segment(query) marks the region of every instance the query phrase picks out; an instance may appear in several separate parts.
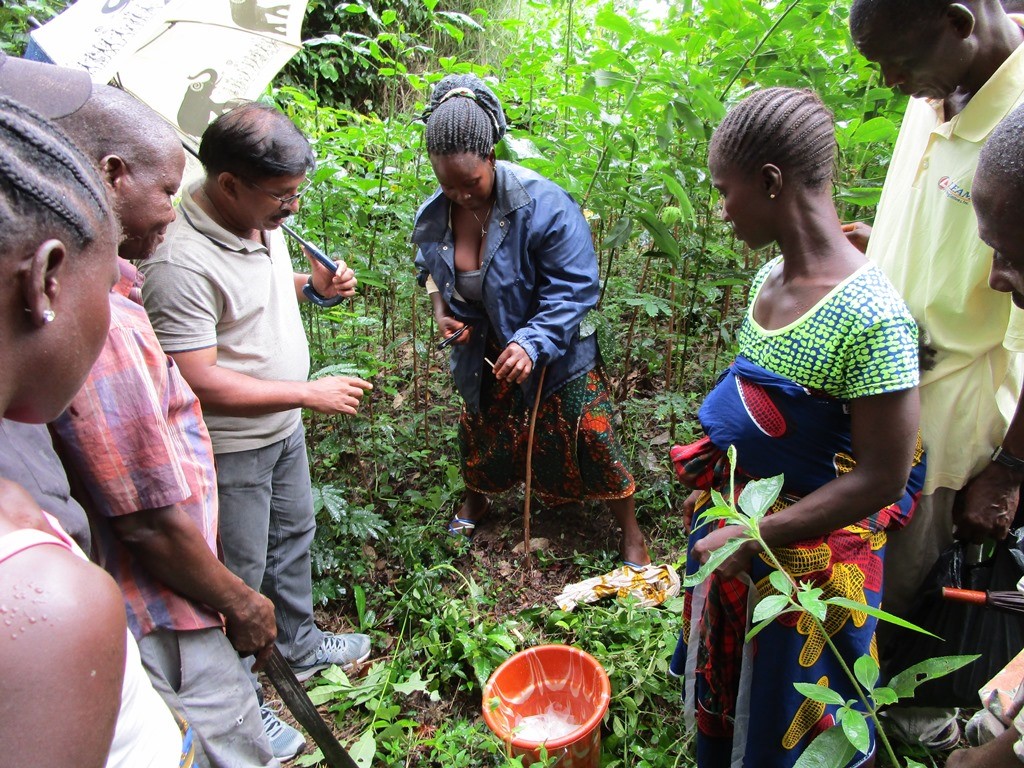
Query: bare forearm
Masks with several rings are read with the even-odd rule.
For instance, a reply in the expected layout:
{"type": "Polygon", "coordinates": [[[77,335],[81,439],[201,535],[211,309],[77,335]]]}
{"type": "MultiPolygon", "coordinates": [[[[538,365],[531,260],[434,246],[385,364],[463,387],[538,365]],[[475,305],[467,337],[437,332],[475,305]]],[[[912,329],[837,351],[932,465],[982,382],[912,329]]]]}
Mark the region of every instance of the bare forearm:
{"type": "Polygon", "coordinates": [[[820,487],[790,507],[761,521],[761,533],[768,545],[783,545],[835,531],[867,517],[899,499],[905,491],[917,444],[918,394],[916,388],[897,392],[856,399],[850,402],[852,452],[857,462],[853,469],[820,487]]]}
{"type": "Polygon", "coordinates": [[[442,318],[452,316],[452,312],[439,291],[430,294],[431,301],[435,320],[439,322],[442,318]]]}
{"type": "Polygon", "coordinates": [[[308,300],[303,291],[303,289],[309,277],[308,274],[295,272],[293,275],[294,285],[297,298],[300,303],[308,300]]]}
{"type": "Polygon", "coordinates": [[[804,497],[794,505],[762,519],[760,525],[760,533],[769,547],[784,546],[794,542],[821,536],[855,523],[867,517],[895,501],[898,497],[884,490],[884,483],[856,469],[837,478],[804,497]]]}
{"type": "Polygon", "coordinates": [[[284,411],[307,406],[306,396],[309,382],[299,381],[271,381],[259,379],[215,365],[185,376],[205,410],[236,416],[254,416],[284,411]]]}
{"type": "Polygon", "coordinates": [[[247,592],[247,586],[217,559],[199,530],[179,507],[175,505],[154,510],[148,510],[111,520],[115,533],[122,543],[149,572],[153,578],[193,601],[204,604],[223,614],[231,614],[234,606],[247,592]]]}

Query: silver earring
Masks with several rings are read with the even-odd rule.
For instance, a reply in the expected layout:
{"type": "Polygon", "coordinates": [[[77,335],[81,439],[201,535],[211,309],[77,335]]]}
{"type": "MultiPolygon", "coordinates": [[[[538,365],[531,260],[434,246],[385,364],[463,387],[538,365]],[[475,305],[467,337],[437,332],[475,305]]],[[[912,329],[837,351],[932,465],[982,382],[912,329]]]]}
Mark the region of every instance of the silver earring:
{"type": "Polygon", "coordinates": [[[770,199],[774,199],[776,198],[776,194],[774,193],[770,193],[770,199]]]}
{"type": "Polygon", "coordinates": [[[56,317],[56,313],[51,309],[47,309],[42,312],[42,319],[45,325],[53,322],[56,317]]]}

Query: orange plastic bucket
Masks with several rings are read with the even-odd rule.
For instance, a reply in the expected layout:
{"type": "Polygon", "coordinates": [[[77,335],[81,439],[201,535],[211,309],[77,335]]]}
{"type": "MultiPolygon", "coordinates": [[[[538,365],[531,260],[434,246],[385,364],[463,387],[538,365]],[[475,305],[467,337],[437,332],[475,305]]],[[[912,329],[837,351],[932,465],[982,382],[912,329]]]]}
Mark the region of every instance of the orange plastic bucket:
{"type": "Polygon", "coordinates": [[[557,768],[600,768],[600,723],[609,706],[611,689],[608,675],[593,656],[572,646],[562,645],[541,645],[515,654],[496,669],[483,689],[483,716],[489,728],[507,744],[511,756],[525,755],[524,766],[540,760],[540,748],[543,743],[549,757],[560,755],[557,768]],[[529,738],[540,734],[535,726],[538,720],[549,721],[556,726],[549,737],[529,738]]]}

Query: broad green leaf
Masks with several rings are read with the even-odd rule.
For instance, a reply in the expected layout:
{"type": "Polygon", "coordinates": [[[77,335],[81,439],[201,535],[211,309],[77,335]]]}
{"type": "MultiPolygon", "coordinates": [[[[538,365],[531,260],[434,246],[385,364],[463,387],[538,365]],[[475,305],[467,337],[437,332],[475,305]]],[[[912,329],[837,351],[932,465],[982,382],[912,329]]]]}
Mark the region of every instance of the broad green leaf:
{"type": "Polygon", "coordinates": [[[683,219],[692,223],[694,219],[694,214],[692,204],[685,190],[680,182],[673,176],[667,173],[661,173],[660,177],[665,185],[667,190],[674,196],[679,203],[679,208],[683,219]]]}
{"type": "Polygon", "coordinates": [[[844,597],[834,597],[826,599],[826,603],[845,607],[853,611],[857,611],[862,612],[874,617],[923,634],[929,635],[933,637],[939,637],[929,631],[885,611],[844,597]]]}
{"type": "Polygon", "coordinates": [[[622,120],[622,115],[610,113],[602,109],[600,112],[600,121],[613,127],[621,126],[622,120]]]}
{"type": "Polygon", "coordinates": [[[723,495],[716,489],[711,491],[712,500],[715,506],[728,507],[730,506],[726,501],[723,495]]]}
{"type": "Polygon", "coordinates": [[[914,665],[894,676],[889,684],[900,699],[912,696],[917,687],[926,681],[942,677],[978,659],[980,654],[941,657],[935,657],[914,665]]]}
{"type": "Polygon", "coordinates": [[[869,655],[864,655],[855,660],[854,666],[854,672],[857,679],[865,689],[872,690],[879,679],[879,668],[877,662],[869,655]]]}
{"type": "Polygon", "coordinates": [[[807,698],[820,703],[842,706],[845,704],[845,699],[837,692],[825,686],[809,683],[797,682],[793,684],[795,689],[801,694],[807,698]]]}
{"type": "Polygon", "coordinates": [[[355,584],[353,587],[353,594],[357,611],[357,615],[360,620],[360,628],[362,629],[366,627],[363,621],[366,611],[366,598],[365,591],[361,585],[355,584]]]}
{"type": "Polygon", "coordinates": [[[847,765],[856,753],[856,749],[850,743],[841,727],[835,726],[814,738],[795,763],[793,768],[834,768],[847,765]]]}
{"type": "Polygon", "coordinates": [[[386,26],[389,25],[396,20],[397,16],[396,10],[388,9],[381,12],[380,16],[382,25],[386,26]]]}
{"type": "Polygon", "coordinates": [[[722,506],[714,506],[706,509],[697,516],[695,522],[695,526],[699,527],[718,520],[726,520],[733,523],[737,522],[737,516],[733,510],[728,507],[722,506]]]}
{"type": "Polygon", "coordinates": [[[368,729],[357,741],[348,748],[349,754],[360,768],[370,768],[376,753],[376,742],[372,730],[368,729]]]}
{"type": "Polygon", "coordinates": [[[867,100],[877,101],[879,100],[888,102],[888,101],[892,100],[893,94],[891,90],[887,88],[878,87],[876,88],[872,88],[864,95],[867,100]]]}
{"type": "Polygon", "coordinates": [[[678,99],[675,103],[676,116],[681,119],[688,133],[693,139],[702,140],[705,138],[705,124],[693,109],[688,104],[678,99]]]}
{"type": "Polygon", "coordinates": [[[320,61],[319,68],[320,74],[327,79],[333,82],[338,81],[338,71],[334,64],[329,59],[323,59],[320,61]]]}
{"type": "Polygon", "coordinates": [[[470,16],[464,13],[459,12],[439,11],[436,16],[447,19],[454,23],[476,30],[483,30],[482,26],[470,16]]]}
{"type": "Polygon", "coordinates": [[[849,143],[890,142],[894,140],[897,132],[896,126],[888,117],[880,116],[871,119],[859,125],[852,133],[849,138],[849,143]]]}
{"type": "Polygon", "coordinates": [[[665,51],[673,53],[678,53],[682,51],[681,43],[675,36],[669,35],[649,35],[645,38],[649,43],[660,48],[665,51]]]}
{"type": "Polygon", "coordinates": [[[615,13],[610,4],[601,8],[595,16],[595,23],[599,26],[612,31],[625,38],[630,37],[634,35],[634,30],[632,24],[624,17],[615,13]]]}
{"type": "Polygon", "coordinates": [[[824,621],[827,613],[827,603],[821,599],[821,588],[815,588],[808,590],[800,590],[795,597],[802,607],[820,621],[824,621]]]}
{"type": "Polygon", "coordinates": [[[601,244],[601,249],[610,249],[617,248],[629,240],[632,233],[633,223],[632,219],[626,215],[616,220],[615,224],[610,229],[605,239],[601,244]]]}
{"type": "Polygon", "coordinates": [[[772,477],[754,480],[747,483],[740,495],[738,502],[739,507],[750,517],[756,520],[762,518],[778,497],[784,483],[784,476],[780,474],[772,477]]]}
{"type": "Polygon", "coordinates": [[[729,540],[727,543],[712,553],[707,562],[704,563],[696,573],[686,577],[683,581],[683,586],[693,586],[702,582],[720,565],[740,547],[748,540],[743,537],[729,540]]]}
{"type": "Polygon", "coordinates": [[[626,77],[620,73],[604,69],[597,69],[592,74],[597,86],[602,88],[613,86],[624,83],[632,82],[632,78],[626,77]]]}
{"type": "Polygon", "coordinates": [[[423,680],[419,670],[415,670],[409,677],[407,681],[394,684],[393,688],[396,692],[408,695],[417,692],[428,694],[430,693],[427,687],[428,681],[423,680]]]}
{"type": "Polygon", "coordinates": [[[381,20],[372,6],[373,5],[365,5],[365,11],[369,17],[379,25],[381,24],[381,20]]]}
{"type": "Polygon", "coordinates": [[[867,754],[871,741],[869,728],[864,716],[861,712],[851,709],[847,709],[842,712],[841,726],[848,740],[860,753],[867,754]]]}
{"type": "Polygon", "coordinates": [[[659,174],[668,191],[678,200],[686,196],[683,188],[679,181],[671,175],[667,173],[659,174]]]}
{"type": "Polygon", "coordinates": [[[896,692],[889,687],[881,687],[872,689],[871,696],[874,701],[875,705],[879,707],[886,706],[896,703],[898,699],[896,692]]]}
{"type": "Polygon", "coordinates": [[[753,610],[752,621],[757,622],[775,618],[790,606],[790,601],[788,596],[784,595],[771,595],[760,600],[753,610]]]}
{"type": "Polygon", "coordinates": [[[881,186],[864,186],[862,187],[840,188],[838,195],[841,200],[854,205],[863,206],[870,206],[877,205],[880,199],[882,188],[881,186]]]}
{"type": "Polygon", "coordinates": [[[507,150],[508,159],[515,161],[519,161],[525,159],[536,159],[543,158],[543,154],[531,139],[523,137],[515,137],[510,134],[506,134],[501,143],[507,150]]]}
{"type": "Polygon", "coordinates": [[[601,113],[601,108],[597,103],[590,99],[580,96],[570,94],[558,97],[556,100],[561,105],[592,114],[594,117],[599,117],[601,113]]]}
{"type": "Polygon", "coordinates": [[[638,217],[653,239],[658,248],[668,255],[674,262],[678,262],[680,253],[679,246],[672,233],[663,223],[654,216],[646,212],[639,212],[638,217]]]}
{"type": "Polygon", "coordinates": [[[786,573],[778,570],[773,570],[769,576],[769,580],[773,587],[780,593],[784,595],[792,595],[795,589],[795,586],[786,573]]]}

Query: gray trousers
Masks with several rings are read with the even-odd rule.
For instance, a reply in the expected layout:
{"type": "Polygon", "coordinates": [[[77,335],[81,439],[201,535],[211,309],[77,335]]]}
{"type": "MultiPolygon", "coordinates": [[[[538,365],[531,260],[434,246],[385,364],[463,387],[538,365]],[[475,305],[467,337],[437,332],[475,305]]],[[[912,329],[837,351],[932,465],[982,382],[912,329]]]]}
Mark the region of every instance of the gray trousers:
{"type": "Polygon", "coordinates": [[[313,617],[310,548],[316,531],[304,430],[301,424],[288,438],[265,447],[241,452],[216,454],[216,461],[220,514],[219,528],[226,566],[249,586],[267,596],[274,603],[278,632],[277,645],[288,662],[296,663],[313,652],[320,644],[324,634],[315,625],[313,617]]]}
{"type": "Polygon", "coordinates": [[[238,656],[220,628],[180,632],[157,630],[142,638],[138,644],[143,664],[155,688],[168,705],[183,715],[192,726],[196,739],[196,765],[203,768],[279,768],[279,763],[273,756],[269,742],[264,732],[256,696],[238,656]]]}

